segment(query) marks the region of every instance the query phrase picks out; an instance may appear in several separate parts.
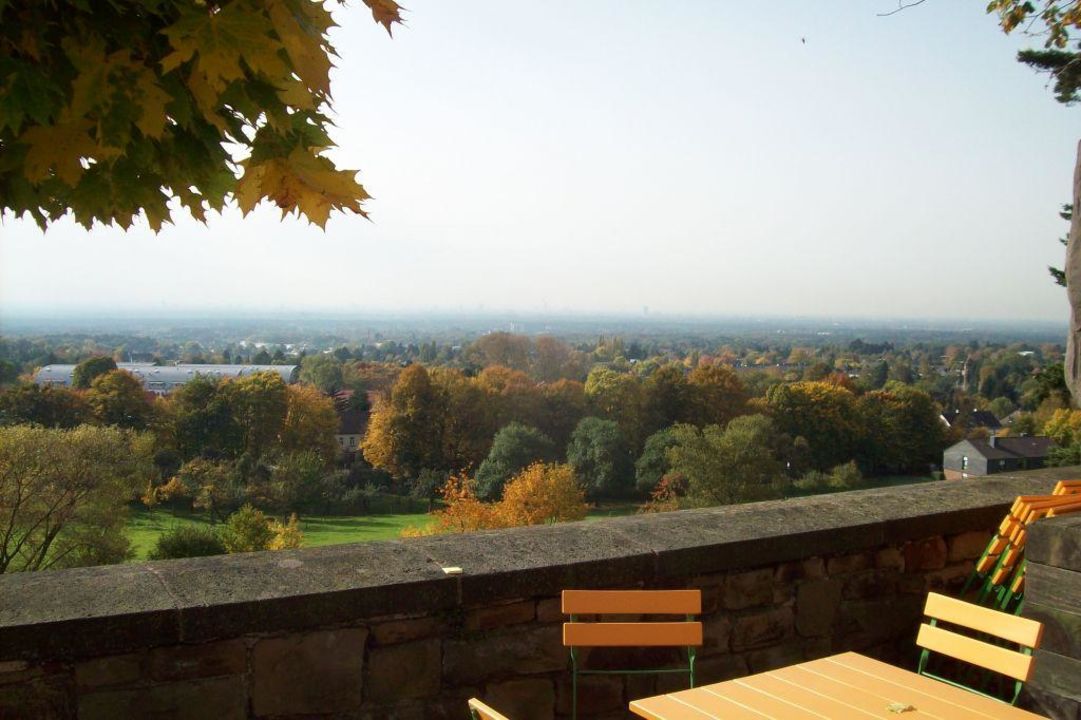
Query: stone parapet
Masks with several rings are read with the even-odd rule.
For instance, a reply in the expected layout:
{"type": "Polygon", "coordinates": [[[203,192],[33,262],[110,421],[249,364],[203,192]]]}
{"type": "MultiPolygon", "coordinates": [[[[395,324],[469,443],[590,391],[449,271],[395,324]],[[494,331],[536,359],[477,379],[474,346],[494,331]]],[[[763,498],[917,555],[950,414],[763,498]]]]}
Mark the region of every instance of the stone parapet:
{"type": "MultiPolygon", "coordinates": [[[[185,717],[466,718],[465,697],[484,696],[514,719],[560,717],[569,709],[567,655],[561,644],[558,592],[566,588],[700,587],[703,591],[706,640],[698,663],[702,681],[714,681],[854,648],[909,665],[916,659],[912,644],[925,592],[959,585],[1015,495],[1047,492],[1055,480],[1079,472],[1066,468],[955,482],[940,482],[725,507],[470,534],[27,574],[0,576],[0,717],[185,717]],[[446,566],[461,567],[462,575],[446,575],[446,566]]],[[[627,700],[676,686],[678,675],[661,677],[593,677],[583,686],[583,707],[591,717],[624,717],[627,700]]],[[[630,651],[617,658],[595,650],[585,661],[599,665],[635,659],[657,665],[657,656],[630,651]]]]}

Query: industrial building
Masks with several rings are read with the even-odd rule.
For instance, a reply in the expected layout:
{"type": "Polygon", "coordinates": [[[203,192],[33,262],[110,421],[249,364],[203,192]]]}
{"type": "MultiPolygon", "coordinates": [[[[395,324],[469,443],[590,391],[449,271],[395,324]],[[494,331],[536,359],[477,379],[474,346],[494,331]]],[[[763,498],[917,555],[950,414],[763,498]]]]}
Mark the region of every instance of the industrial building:
{"type": "MultiPolygon", "coordinates": [[[[192,364],[157,365],[150,363],[117,363],[117,368],[128,372],[141,380],[147,391],[160,395],[166,395],[197,376],[223,379],[241,377],[259,372],[273,372],[279,374],[286,383],[291,384],[297,382],[299,371],[299,365],[258,365],[192,364]]],[[[70,364],[55,364],[42,367],[35,376],[35,382],[39,385],[59,385],[71,388],[75,365],[70,364]]]]}

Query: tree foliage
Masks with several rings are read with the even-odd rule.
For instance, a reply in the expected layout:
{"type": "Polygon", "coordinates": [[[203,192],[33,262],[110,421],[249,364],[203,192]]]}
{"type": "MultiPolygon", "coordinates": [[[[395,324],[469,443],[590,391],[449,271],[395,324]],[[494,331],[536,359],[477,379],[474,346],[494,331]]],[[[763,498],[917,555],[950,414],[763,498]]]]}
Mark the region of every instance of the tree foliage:
{"type": "Polygon", "coordinates": [[[84,426],[71,430],[23,426],[0,428],[0,573],[119,562],[131,555],[126,533],[127,504],[137,488],[144,485],[152,471],[148,438],[119,429],[84,426]]]}
{"type": "Polygon", "coordinates": [[[72,378],[72,386],[77,389],[87,389],[98,376],[117,369],[117,365],[113,358],[106,356],[95,356],[81,362],[74,367],[72,378]]]}
{"type": "Polygon", "coordinates": [[[615,422],[594,417],[587,417],[582,420],[575,429],[567,449],[567,461],[573,468],[589,497],[616,497],[626,494],[633,486],[634,471],[631,456],[620,428],[615,422]]]}
{"type": "Polygon", "coordinates": [[[512,478],[506,485],[499,511],[505,523],[510,526],[531,525],[579,520],[585,517],[588,507],[585,496],[572,467],[566,464],[547,464],[538,462],[530,465],[512,478]]]}
{"type": "MultiPolygon", "coordinates": [[[[141,213],[155,231],[171,218],[170,202],[176,201],[201,221],[208,210],[220,211],[231,197],[246,215],[264,198],[323,227],[333,209],[365,214],[361,204],[369,197],[351,170],[339,170],[324,152],[334,145],[329,136],[330,74],[334,52],[327,35],[335,23],[326,4],[309,0],[114,0],[110,2],[60,0],[53,2],[0,3],[0,209],[31,216],[43,229],[69,211],[87,229],[97,222],[128,228],[141,213]]],[[[388,31],[401,16],[394,0],[363,0],[388,31]]]]}
{"type": "Polygon", "coordinates": [[[556,450],[552,440],[535,428],[515,422],[504,427],[495,435],[488,455],[479,467],[476,476],[478,496],[483,500],[492,501],[502,496],[504,487],[508,480],[533,463],[539,461],[550,461],[555,459],[556,450]]]}
{"type": "Polygon", "coordinates": [[[201,557],[225,554],[227,551],[218,532],[212,528],[198,525],[179,525],[168,530],[158,537],[154,547],[148,552],[147,559],[154,560],[175,559],[193,557],[201,557]]]}
{"type": "Polygon", "coordinates": [[[153,402],[148,396],[140,380],[125,370],[113,370],[97,376],[92,382],[86,398],[95,418],[103,424],[135,429],[145,429],[150,425],[154,410],[153,402]]]}
{"type": "Polygon", "coordinates": [[[15,387],[0,394],[0,425],[29,424],[36,424],[51,428],[73,428],[91,419],[91,410],[84,396],[80,393],[61,386],[29,384],[15,387]]]}

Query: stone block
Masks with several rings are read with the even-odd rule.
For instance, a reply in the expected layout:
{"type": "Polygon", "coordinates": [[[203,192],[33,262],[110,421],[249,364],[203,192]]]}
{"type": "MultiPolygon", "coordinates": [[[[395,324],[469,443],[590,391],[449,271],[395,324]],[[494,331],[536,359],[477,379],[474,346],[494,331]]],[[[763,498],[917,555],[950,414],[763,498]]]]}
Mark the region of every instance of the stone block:
{"type": "Polygon", "coordinates": [[[469,631],[488,630],[499,627],[525,623],[534,620],[536,612],[535,603],[531,600],[511,603],[478,607],[467,611],[465,618],[465,629],[469,631]]]}
{"type": "Polygon", "coordinates": [[[365,695],[366,700],[378,703],[390,702],[397,699],[430,697],[438,694],[441,683],[441,641],[437,638],[423,640],[372,649],[368,661],[368,674],[365,695]]]}
{"type": "Polygon", "coordinates": [[[501,713],[511,718],[526,720],[551,720],[554,714],[555,693],[552,681],[545,678],[528,678],[511,680],[487,686],[483,700],[501,713]]]}
{"type": "Polygon", "coordinates": [[[895,570],[903,572],[905,568],[904,560],[904,556],[900,549],[895,547],[888,547],[878,550],[875,554],[875,567],[880,569],[895,570]]]}
{"type": "Polygon", "coordinates": [[[809,580],[800,584],[797,595],[795,624],[796,630],[803,637],[825,636],[831,634],[833,625],[842,596],[843,582],[839,578],[809,580]]]}
{"type": "Polygon", "coordinates": [[[967,562],[948,566],[944,568],[926,573],[926,586],[929,591],[950,594],[960,590],[964,583],[971,573],[973,568],[971,564],[967,562]]]}
{"type": "Polygon", "coordinates": [[[729,648],[732,624],[728,614],[715,614],[714,615],[703,618],[703,644],[698,652],[702,656],[727,653],[729,648]]]}
{"type": "Polygon", "coordinates": [[[561,623],[567,620],[567,616],[562,613],[562,602],[560,597],[555,598],[546,598],[537,602],[536,611],[536,619],[542,623],[561,623]]]}
{"type": "Polygon", "coordinates": [[[906,573],[933,570],[937,570],[945,567],[948,553],[945,541],[940,535],[925,539],[906,543],[903,549],[906,573]]]}
{"type": "Polygon", "coordinates": [[[770,568],[762,568],[745,572],[733,573],[726,578],[723,588],[722,601],[723,607],[730,610],[737,610],[769,604],[773,601],[773,590],[774,570],[770,568]]]}
{"type": "Polygon", "coordinates": [[[784,606],[762,611],[739,617],[734,621],[732,633],[732,651],[738,652],[774,644],[792,635],[794,627],[794,617],[791,607],[784,606]]]}
{"type": "Polygon", "coordinates": [[[790,642],[754,651],[747,654],[747,661],[750,672],[755,674],[799,663],[806,659],[804,649],[800,642],[790,642]]]}
{"type": "Polygon", "coordinates": [[[256,717],[295,714],[341,713],[359,709],[365,644],[369,632],[365,629],[341,629],[263,639],[256,643],[252,651],[252,708],[256,717]]]}
{"type": "MultiPolygon", "coordinates": [[[[578,717],[592,718],[600,714],[625,709],[624,698],[624,678],[620,676],[611,676],[585,675],[578,678],[578,717]]],[[[556,708],[559,715],[570,715],[572,708],[572,684],[569,675],[560,678],[558,685],[558,700],[556,708]]]]}
{"type": "Polygon", "coordinates": [[[439,618],[432,616],[391,620],[374,624],[369,627],[373,641],[376,645],[389,645],[438,635],[442,627],[442,622],[439,618]]]}
{"type": "Polygon", "coordinates": [[[152,679],[159,681],[194,679],[245,673],[247,668],[247,647],[242,639],[196,645],[176,645],[152,650],[149,655],[149,674],[152,679]]]}
{"type": "Polygon", "coordinates": [[[569,663],[569,652],[562,644],[562,629],[558,626],[543,626],[530,628],[518,628],[496,633],[487,633],[461,640],[448,640],[444,642],[443,670],[445,683],[453,686],[478,684],[491,679],[509,675],[531,674],[566,670],[569,663]]]}
{"type": "Polygon", "coordinates": [[[0,717],[4,720],[21,720],[25,718],[35,720],[68,720],[77,716],[76,691],[71,676],[64,674],[39,675],[18,683],[0,684],[0,717]]]}
{"type": "Polygon", "coordinates": [[[992,533],[984,531],[972,531],[948,537],[948,553],[947,560],[951,563],[967,560],[974,560],[980,557],[990,541],[992,533]]]}
{"type": "Polygon", "coordinates": [[[75,665],[75,677],[76,683],[80,690],[128,684],[136,682],[142,676],[142,670],[146,660],[143,654],[132,653],[123,655],[97,658],[79,663],[75,665]]]}
{"type": "Polygon", "coordinates": [[[870,599],[888,596],[896,593],[900,575],[896,570],[883,570],[875,569],[856,573],[847,577],[844,582],[843,598],[848,599],[870,599]]]}
{"type": "Polygon", "coordinates": [[[827,575],[831,577],[865,570],[871,567],[873,562],[871,553],[867,552],[842,555],[829,558],[826,565],[827,571],[827,575]]]}
{"type": "Polygon", "coordinates": [[[204,680],[163,683],[135,689],[123,689],[101,690],[80,695],[78,705],[79,720],[116,720],[120,718],[167,718],[174,720],[244,720],[247,715],[247,704],[243,677],[225,677],[204,680]]]}

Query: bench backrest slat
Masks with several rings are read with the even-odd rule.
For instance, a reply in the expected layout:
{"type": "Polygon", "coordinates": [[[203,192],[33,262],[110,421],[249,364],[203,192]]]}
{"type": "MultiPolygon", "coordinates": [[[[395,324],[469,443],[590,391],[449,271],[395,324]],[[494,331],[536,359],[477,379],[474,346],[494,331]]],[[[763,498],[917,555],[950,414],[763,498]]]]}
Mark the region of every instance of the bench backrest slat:
{"type": "Polygon", "coordinates": [[[468,700],[468,706],[472,714],[479,720],[509,720],[507,717],[499,713],[476,698],[472,698],[468,700]]]}
{"type": "Polygon", "coordinates": [[[922,624],[917,637],[917,645],[932,651],[979,666],[1024,682],[1029,681],[1035,657],[977,640],[934,626],[922,624]]]}
{"type": "Polygon", "coordinates": [[[563,628],[563,644],[568,647],[690,647],[703,645],[703,627],[700,621],[687,622],[603,623],[564,623],[563,628]]]}
{"type": "Polygon", "coordinates": [[[562,613],[571,615],[624,614],[640,615],[647,614],[695,615],[701,613],[701,592],[697,590],[639,590],[635,591],[579,590],[564,590],[562,594],[562,613]]]}
{"type": "Polygon", "coordinates": [[[965,602],[936,593],[928,593],[924,614],[929,617],[1007,640],[1023,646],[1033,648],[1037,647],[1042,636],[1043,626],[1037,621],[965,602]]]}

